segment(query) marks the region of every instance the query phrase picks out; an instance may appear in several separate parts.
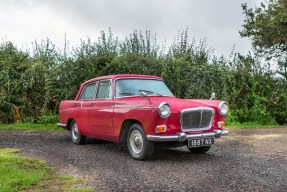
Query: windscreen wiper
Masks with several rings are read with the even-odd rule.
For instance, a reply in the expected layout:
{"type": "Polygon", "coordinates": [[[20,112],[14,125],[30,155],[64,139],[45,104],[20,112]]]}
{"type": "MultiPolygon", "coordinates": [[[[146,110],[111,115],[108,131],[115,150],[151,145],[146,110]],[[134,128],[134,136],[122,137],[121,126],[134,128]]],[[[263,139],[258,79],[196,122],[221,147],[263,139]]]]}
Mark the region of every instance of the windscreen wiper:
{"type": "Polygon", "coordinates": [[[143,89],[137,91],[142,92],[143,92],[147,94],[152,94],[160,96],[162,96],[162,94],[156,93],[152,91],[146,90],[141,90],[143,89]]]}
{"type": "Polygon", "coordinates": [[[130,92],[120,92],[117,94],[121,95],[125,95],[127,96],[132,95],[136,95],[134,93],[130,92]]]}

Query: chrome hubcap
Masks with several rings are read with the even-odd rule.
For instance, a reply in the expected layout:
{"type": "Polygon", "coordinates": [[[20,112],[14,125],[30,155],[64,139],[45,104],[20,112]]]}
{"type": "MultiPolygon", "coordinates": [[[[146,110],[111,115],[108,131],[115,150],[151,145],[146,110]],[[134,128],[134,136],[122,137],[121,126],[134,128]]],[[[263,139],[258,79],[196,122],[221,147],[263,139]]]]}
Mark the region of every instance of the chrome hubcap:
{"type": "Polygon", "coordinates": [[[72,126],[72,136],[73,140],[77,140],[78,139],[79,133],[78,128],[76,123],[75,122],[72,126]]]}
{"type": "Polygon", "coordinates": [[[132,149],[134,153],[138,154],[142,152],[143,148],[143,139],[142,135],[138,130],[134,130],[131,135],[130,138],[130,143],[131,149],[132,149]]]}

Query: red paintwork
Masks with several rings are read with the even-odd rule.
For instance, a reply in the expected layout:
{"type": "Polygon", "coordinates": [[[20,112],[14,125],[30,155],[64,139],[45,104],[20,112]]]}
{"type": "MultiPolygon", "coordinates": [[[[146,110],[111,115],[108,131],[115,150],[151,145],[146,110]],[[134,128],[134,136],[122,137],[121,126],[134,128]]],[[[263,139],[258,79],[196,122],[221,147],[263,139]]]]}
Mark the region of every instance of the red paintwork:
{"type": "Polygon", "coordinates": [[[68,125],[69,120],[73,119],[77,122],[80,133],[83,135],[116,142],[120,142],[121,129],[125,120],[134,120],[139,122],[144,128],[146,135],[154,135],[158,134],[163,135],[167,135],[176,134],[181,131],[180,124],[180,111],[187,108],[202,107],[212,107],[215,111],[215,115],[214,122],[210,130],[187,132],[188,133],[196,133],[211,132],[215,129],[219,129],[216,122],[223,121],[225,117],[220,115],[218,111],[218,106],[221,101],[219,100],[201,100],[179,99],[174,97],[160,96],[155,96],[141,97],[137,96],[118,98],[104,99],[100,99],[80,101],[78,99],[85,84],[99,80],[110,79],[112,80],[112,92],[114,92],[115,79],[124,78],[137,78],[162,79],[162,78],[155,76],[127,74],[117,75],[105,76],[92,79],[85,82],[81,85],[75,100],[66,100],[61,102],[59,110],[59,117],[60,123],[66,124],[68,125]],[[164,119],[160,118],[157,111],[158,107],[161,102],[166,102],[170,105],[172,113],[168,118],[164,119]],[[167,125],[167,131],[164,133],[156,133],[154,128],[158,125],[167,125]]]}

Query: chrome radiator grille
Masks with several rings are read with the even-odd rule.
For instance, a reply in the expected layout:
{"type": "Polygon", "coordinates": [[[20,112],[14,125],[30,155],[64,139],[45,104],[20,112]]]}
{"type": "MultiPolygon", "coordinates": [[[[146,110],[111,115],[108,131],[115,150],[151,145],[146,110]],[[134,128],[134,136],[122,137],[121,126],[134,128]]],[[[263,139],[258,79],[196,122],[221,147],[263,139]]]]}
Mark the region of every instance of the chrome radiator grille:
{"type": "Polygon", "coordinates": [[[189,109],[185,109],[181,111],[181,127],[183,131],[188,131],[205,130],[210,129],[213,121],[214,115],[214,110],[211,108],[193,108],[189,109]]]}

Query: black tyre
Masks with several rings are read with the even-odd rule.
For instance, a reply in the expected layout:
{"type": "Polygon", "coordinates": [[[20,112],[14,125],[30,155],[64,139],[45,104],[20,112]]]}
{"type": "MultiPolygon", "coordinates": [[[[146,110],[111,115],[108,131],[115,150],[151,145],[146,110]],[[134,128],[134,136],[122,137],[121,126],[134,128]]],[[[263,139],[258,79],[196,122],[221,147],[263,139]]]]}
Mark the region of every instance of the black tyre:
{"type": "Polygon", "coordinates": [[[203,154],[207,152],[207,150],[208,152],[211,147],[212,146],[203,146],[203,147],[189,148],[187,149],[189,149],[191,153],[198,154],[203,154]]]}
{"type": "Polygon", "coordinates": [[[137,160],[146,160],[151,157],[154,151],[154,144],[146,139],[146,135],[145,134],[142,126],[136,123],[137,124],[132,124],[129,129],[127,137],[127,144],[129,152],[132,157],[133,158],[137,160]]]}
{"type": "Polygon", "coordinates": [[[74,144],[79,144],[77,145],[83,144],[85,140],[85,136],[81,135],[78,129],[77,123],[74,121],[72,121],[70,125],[70,135],[71,139],[74,144]]]}

